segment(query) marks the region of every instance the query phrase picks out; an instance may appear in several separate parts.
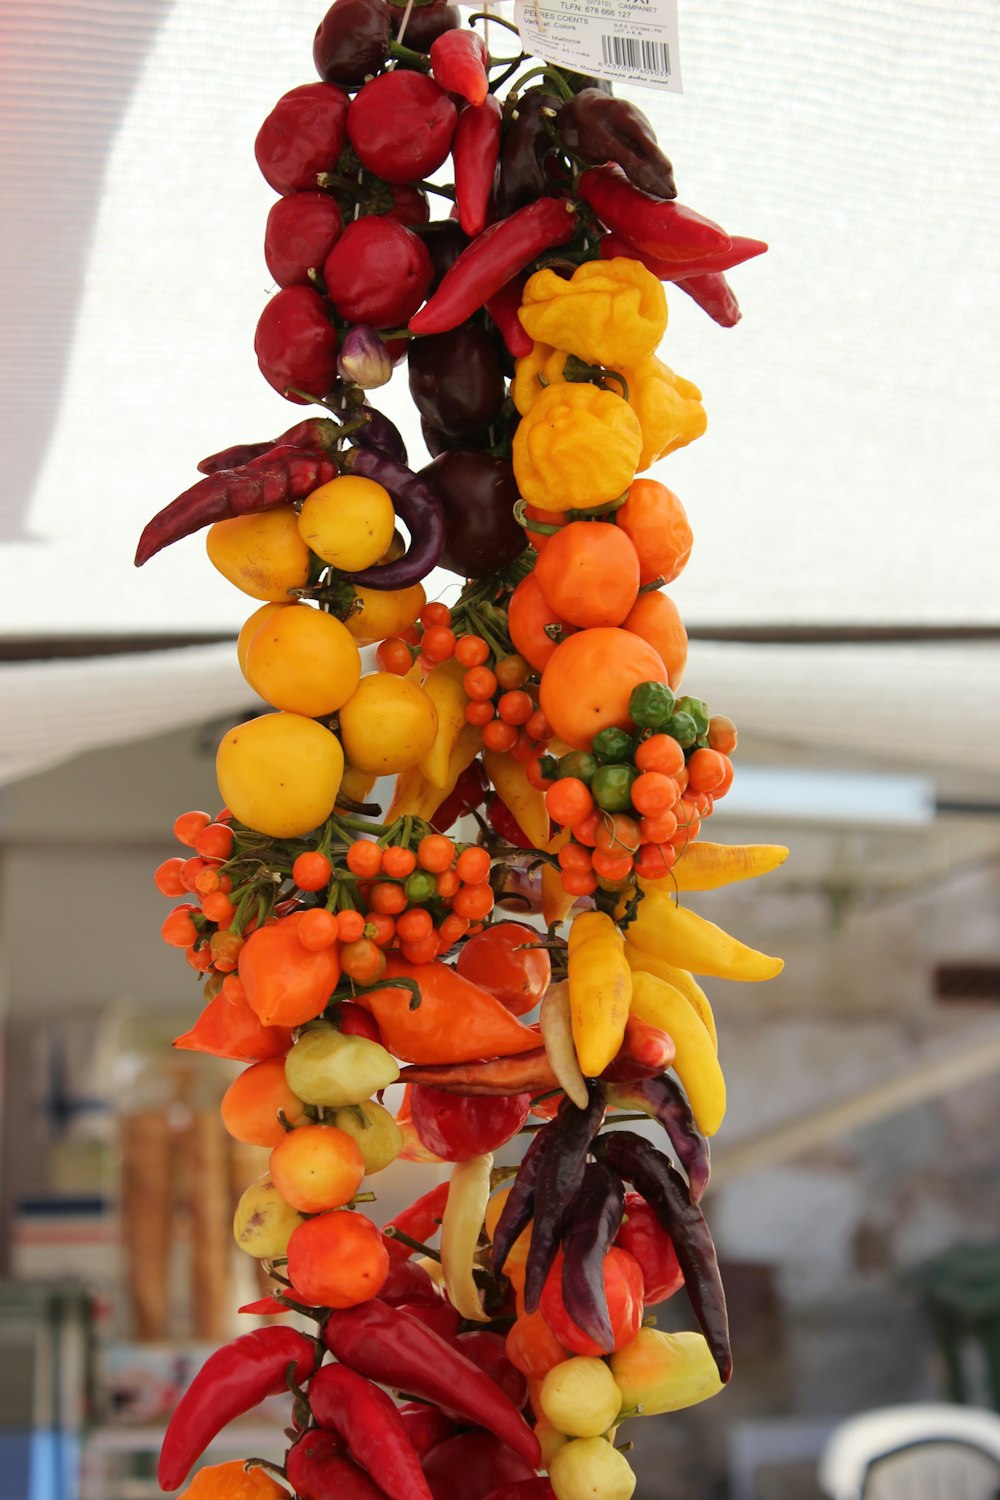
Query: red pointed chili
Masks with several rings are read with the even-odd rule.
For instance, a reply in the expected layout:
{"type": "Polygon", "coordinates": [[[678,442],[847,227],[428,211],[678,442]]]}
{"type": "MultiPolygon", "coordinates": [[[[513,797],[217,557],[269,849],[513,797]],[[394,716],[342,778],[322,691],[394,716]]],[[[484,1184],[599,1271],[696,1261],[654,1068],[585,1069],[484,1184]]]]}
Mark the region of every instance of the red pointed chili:
{"type": "Polygon", "coordinates": [[[286,1476],[299,1500],[328,1500],[333,1495],[339,1500],[386,1500],[385,1492],[347,1455],[344,1445],[335,1434],[320,1427],[314,1427],[302,1436],[287,1452],[285,1466],[286,1476]]]}
{"type": "Polygon", "coordinates": [[[681,262],[662,260],[631,243],[624,235],[613,233],[604,236],[600,243],[599,252],[602,259],[624,257],[638,260],[662,281],[676,283],[711,273],[726,271],[766,252],[768,248],[767,242],[740,236],[733,236],[729,249],[706,255],[695,261],[681,262]]]}
{"type": "Polygon", "coordinates": [[[250,1411],[268,1397],[285,1392],[289,1373],[299,1386],[309,1378],[316,1365],[315,1343],[289,1327],[268,1327],[240,1336],[211,1355],[199,1370],[174,1411],[162,1442],[158,1470],[159,1483],[164,1492],[178,1490],[193,1466],[211,1442],[229,1422],[250,1411]]]}
{"type": "Polygon", "coordinates": [[[459,1419],[493,1433],[536,1469],[541,1462],[538,1440],[508,1398],[484,1371],[402,1308],[390,1308],[376,1298],[352,1308],[332,1311],[324,1327],[323,1341],[338,1360],[369,1379],[446,1408],[459,1419]]]}
{"type": "Polygon", "coordinates": [[[343,1364],[324,1364],[309,1382],[308,1397],[310,1409],[319,1426],[341,1438],[355,1463],[369,1475],[376,1485],[397,1500],[432,1500],[432,1496],[404,1422],[391,1398],[369,1379],[343,1364]]]}
{"type": "Polygon", "coordinates": [[[448,1197],[449,1183],[445,1181],[432,1188],[386,1223],[383,1227],[383,1240],[391,1261],[405,1261],[415,1253],[412,1247],[386,1233],[388,1229],[399,1229],[410,1238],[424,1243],[433,1237],[439,1229],[448,1197]]]}
{"type": "Polygon", "coordinates": [[[688,294],[716,323],[725,328],[734,326],[741,320],[742,314],[737,299],[724,274],[719,271],[682,279],[677,282],[678,288],[688,294]]]}
{"type": "MultiPolygon", "coordinates": [[[[330,418],[313,417],[300,421],[275,440],[235,445],[207,457],[197,465],[199,472],[207,475],[237,467],[273,451],[280,446],[291,446],[324,455],[333,455],[343,431],[340,423],[330,418]]],[[[361,446],[378,448],[404,465],[407,461],[407,452],[401,435],[393,423],[381,412],[367,406],[350,414],[352,441],[361,446]]]]}
{"type": "Polygon", "coordinates": [[[152,518],[142,531],[135,558],[135,566],[140,567],[163,548],[218,521],[270,510],[307,497],[312,491],[336,476],[339,467],[333,460],[299,448],[282,445],[234,469],[218,471],[200,480],[152,518]]]}
{"type": "Polygon", "coordinates": [[[577,221],[574,206],[566,200],[543,197],[490,226],[464,250],[427,303],[411,318],[409,327],[416,335],[444,332],[457,326],[478,310],[516,275],[547,250],[570,240],[576,231],[577,221]]]}
{"type": "Polygon", "coordinates": [[[732,240],[719,225],[677,202],[654,197],[633,186],[619,166],[608,164],[585,171],[579,179],[578,192],[606,228],[622,235],[641,250],[659,259],[673,263],[694,262],[714,253],[728,251],[732,240]]]}
{"type": "Polygon", "coordinates": [[[673,1243],[691,1306],[706,1338],[724,1383],[732,1376],[732,1362],[726,1304],[714,1244],[701,1208],[692,1204],[686,1184],[666,1156],[635,1132],[614,1130],[603,1135],[593,1145],[594,1154],[620,1176],[631,1182],[649,1205],[673,1243]]]}
{"type": "Polygon", "coordinates": [[[521,274],[512,279],[485,303],[486,312],[498,329],[511,356],[519,359],[532,352],[533,342],[522,326],[518,314],[527,277],[521,274]]]}
{"type": "MultiPolygon", "coordinates": [[[[482,105],[466,107],[459,116],[452,147],[457,214],[461,230],[472,239],[485,229],[501,141],[502,108],[495,95],[488,95],[482,105]]],[[[446,33],[445,37],[461,33],[446,33]]]]}
{"type": "Polygon", "coordinates": [[[458,94],[473,106],[482,106],[488,95],[488,79],[486,69],[488,54],[483,40],[476,32],[466,29],[452,29],[444,32],[432,42],[429,54],[432,74],[436,82],[449,93],[458,94]]]}

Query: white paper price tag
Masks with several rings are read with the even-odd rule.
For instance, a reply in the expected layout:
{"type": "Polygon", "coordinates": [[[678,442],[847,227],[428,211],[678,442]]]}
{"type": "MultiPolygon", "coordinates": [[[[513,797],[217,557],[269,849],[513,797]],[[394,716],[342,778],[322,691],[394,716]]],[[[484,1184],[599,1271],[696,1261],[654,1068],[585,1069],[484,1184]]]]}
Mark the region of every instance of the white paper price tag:
{"type": "Polygon", "coordinates": [[[682,93],[679,51],[677,0],[516,0],[515,19],[526,51],[573,71],[621,83],[682,93]]]}

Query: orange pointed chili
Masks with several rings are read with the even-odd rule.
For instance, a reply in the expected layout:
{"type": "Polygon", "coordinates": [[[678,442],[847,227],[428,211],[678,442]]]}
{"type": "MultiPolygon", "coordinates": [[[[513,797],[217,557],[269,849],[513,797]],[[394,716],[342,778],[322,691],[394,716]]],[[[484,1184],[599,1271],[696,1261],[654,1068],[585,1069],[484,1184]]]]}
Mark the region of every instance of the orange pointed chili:
{"type": "Polygon", "coordinates": [[[247,1002],[242,984],[232,985],[227,978],[227,983],[205,1008],[192,1028],[174,1040],[173,1045],[177,1049],[198,1051],[218,1057],[246,1063],[269,1060],[287,1052],[292,1042],[291,1029],[278,1026],[265,1026],[247,1002]]]}
{"type": "Polygon", "coordinates": [[[485,1057],[504,1057],[538,1049],[538,1034],[518,1021],[500,1002],[442,962],[412,966],[394,955],[388,961],[385,983],[380,988],[358,993],[356,1000],[375,1015],[385,1047],[403,1061],[424,1064],[469,1062],[485,1057]],[[393,987],[388,981],[404,978],[412,983],[409,987],[393,987]],[[419,1004],[417,998],[413,985],[419,987],[419,1004]]]}

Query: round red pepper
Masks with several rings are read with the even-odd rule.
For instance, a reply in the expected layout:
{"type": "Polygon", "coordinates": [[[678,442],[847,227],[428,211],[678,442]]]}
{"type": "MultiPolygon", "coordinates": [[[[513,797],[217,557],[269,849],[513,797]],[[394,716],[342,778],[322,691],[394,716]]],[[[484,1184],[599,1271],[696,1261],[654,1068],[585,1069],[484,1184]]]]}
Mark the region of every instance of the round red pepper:
{"type": "Polygon", "coordinates": [[[426,194],[415,187],[405,184],[392,184],[387,186],[392,205],[384,211],[384,216],[393,219],[410,228],[425,224],[429,221],[430,215],[429,203],[426,194]]]}
{"type": "Polygon", "coordinates": [[[347,119],[347,132],[361,164],[387,183],[411,183],[426,177],[443,163],[450,149],[458,114],[453,102],[434,80],[420,73],[397,69],[377,76],[363,86],[352,101],[347,119]]]}
{"type": "Polygon", "coordinates": [[[642,1270],[644,1285],[644,1299],[647,1305],[659,1303],[674,1295],[684,1284],[684,1277],[677,1260],[672,1241],[657,1219],[651,1207],[638,1192],[629,1192],[625,1198],[625,1217],[616,1237],[616,1245],[630,1254],[637,1260],[642,1270]]]}
{"type": "Polygon", "coordinates": [[[474,1329],[458,1335],[454,1345],[493,1380],[519,1410],[524,1407],[528,1395],[527,1383],[524,1376],[513,1364],[507,1354],[505,1337],[499,1333],[483,1329],[474,1329]]]}
{"type": "Polygon", "coordinates": [[[266,222],[264,252],[267,267],[279,286],[311,285],[309,270],[320,269],[341,232],[342,226],[341,214],[335,201],[325,193],[316,191],[297,193],[280,199],[272,206],[266,222]]]}
{"type": "Polygon", "coordinates": [[[283,195],[317,187],[318,175],[334,169],[345,143],[345,132],[350,99],[344,91],[332,84],[318,83],[299,86],[282,96],[261,127],[255,142],[255,154],[259,168],[270,186],[283,195]]]}
{"type": "MultiPolygon", "coordinates": [[[[641,1327],[644,1309],[644,1281],[642,1268],[636,1259],[621,1248],[613,1247],[605,1257],[603,1268],[604,1284],[610,1321],[614,1336],[614,1351],[622,1348],[633,1340],[641,1327]]],[[[599,1357],[612,1351],[602,1348],[573,1322],[565,1308],[562,1292],[564,1256],[560,1249],[547,1276],[540,1300],[540,1310],[559,1342],[572,1353],[599,1357]]]]}
{"type": "Polygon", "coordinates": [[[434,273],[429,254],[417,236],[394,218],[386,216],[365,216],[348,224],[324,263],[323,274],[329,296],[339,314],[349,322],[369,325],[374,328],[386,328],[405,323],[423,300],[434,273]]]}
{"type": "Polygon", "coordinates": [[[530,1110],[531,1094],[521,1094],[496,1097],[459,1095],[421,1085],[412,1085],[410,1097],[413,1124],[423,1144],[437,1155],[448,1161],[463,1161],[492,1151],[510,1139],[524,1123],[530,1110]]]}
{"type": "Polygon", "coordinates": [[[254,343],[258,364],[264,377],[281,394],[297,404],[308,404],[302,397],[288,394],[290,388],[298,388],[316,396],[325,396],[333,384],[336,373],[337,334],[328,317],[322,297],[313,288],[294,286],[282,290],[267,303],[258,322],[254,343]]]}
{"type": "Polygon", "coordinates": [[[551,980],[551,962],[537,930],[514,922],[497,922],[472,938],[462,947],[457,964],[458,972],[499,999],[515,1016],[522,1016],[539,1004],[551,980]]]}

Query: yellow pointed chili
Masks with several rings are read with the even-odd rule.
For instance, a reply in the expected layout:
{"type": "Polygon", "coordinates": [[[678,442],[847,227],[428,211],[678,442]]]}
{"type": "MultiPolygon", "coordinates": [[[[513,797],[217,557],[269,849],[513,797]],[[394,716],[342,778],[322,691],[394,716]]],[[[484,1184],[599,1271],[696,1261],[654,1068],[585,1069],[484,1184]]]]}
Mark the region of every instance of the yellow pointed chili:
{"type": "Polygon", "coordinates": [[[625,946],[625,956],[633,973],[642,972],[654,975],[679,991],[689,1003],[710,1035],[714,1049],[718,1051],[718,1036],[713,1012],[708,998],[691,973],[668,963],[626,941],[625,946]]]}
{"type": "Polygon", "coordinates": [[[488,1321],[474,1277],[474,1257],[483,1225],[490,1193],[490,1178],[494,1157],[488,1153],[455,1164],[451,1175],[448,1196],[442,1220],[440,1250],[445,1287],[449,1300],[462,1317],[471,1321],[488,1321]]]}
{"type": "Polygon", "coordinates": [[[647,893],[640,903],[637,917],[628,930],[629,941],[635,946],[679,968],[689,969],[692,973],[735,980],[755,982],[774,978],[783,969],[783,960],[762,953],[747,946],[710,921],[675,903],[667,893],[654,890],[647,893]]]}
{"type": "Polygon", "coordinates": [[[617,1054],[622,1044],[632,996],[632,975],[624,955],[624,939],[610,917],[602,912],[583,912],[575,918],[569,934],[568,974],[573,1038],[580,1067],[585,1077],[598,1077],[617,1054]]]}
{"type": "Polygon", "coordinates": [[[674,1042],[675,1054],[672,1066],[683,1086],[700,1130],[707,1136],[715,1134],[722,1122],[726,1108],[726,1084],[709,1032],[680,991],[656,976],[645,972],[635,972],[633,978],[632,1015],[666,1032],[674,1042]]]}
{"type": "Polygon", "coordinates": [[[459,735],[450,755],[445,787],[439,787],[429,780],[418,765],[399,773],[396,778],[392,801],[385,815],[386,822],[390,823],[400,817],[408,815],[429,820],[454,789],[459,776],[474,760],[481,746],[481,729],[468,723],[459,735]]]}
{"type": "Polygon", "coordinates": [[[463,731],[468,727],[464,711],[468,701],[462,683],[465,670],[459,663],[452,660],[434,666],[423,682],[423,688],[434,704],[437,711],[437,728],[434,741],[418,764],[421,772],[432,785],[442,788],[447,786],[451,770],[451,761],[463,731]]]}
{"type": "Polygon", "coordinates": [[[546,848],[550,834],[549,816],[545,806],[544,794],[527,780],[524,767],[508,753],[486,750],[483,756],[484,767],[492,784],[526,836],[537,850],[546,848]]]}
{"type": "Polygon", "coordinates": [[[769,873],[783,864],[788,855],[788,848],[778,845],[723,845],[697,839],[688,844],[674,866],[671,877],[675,888],[684,891],[698,891],[714,889],[769,873]]]}

